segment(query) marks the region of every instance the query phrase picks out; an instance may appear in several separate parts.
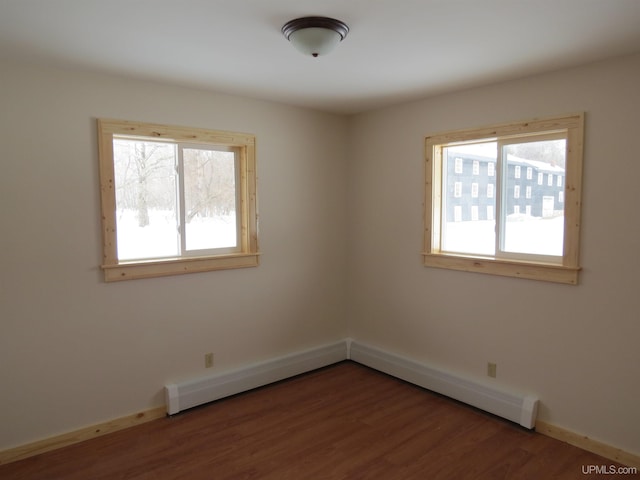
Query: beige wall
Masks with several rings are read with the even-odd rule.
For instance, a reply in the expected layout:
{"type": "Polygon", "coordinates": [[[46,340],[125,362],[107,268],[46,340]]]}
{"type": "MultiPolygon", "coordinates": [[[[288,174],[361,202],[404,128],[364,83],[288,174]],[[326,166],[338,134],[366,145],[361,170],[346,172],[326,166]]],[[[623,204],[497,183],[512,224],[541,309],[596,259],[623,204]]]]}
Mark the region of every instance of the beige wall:
{"type": "Polygon", "coordinates": [[[203,353],[214,351],[218,371],[331,342],[348,335],[395,352],[483,380],[487,361],[498,362],[497,383],[536,393],[543,402],[539,418],[640,455],[639,378],[640,299],[635,274],[640,267],[637,193],[640,171],[637,149],[640,71],[640,55],[428,99],[349,118],[334,116],[270,103],[114,77],[6,64],[0,65],[0,167],[0,329],[0,450],[163,404],[162,387],[167,381],[203,372],[203,353]],[[581,284],[577,287],[424,268],[421,264],[424,136],[429,133],[585,110],[586,132],[581,284]],[[260,268],[104,284],[98,266],[101,256],[95,122],[97,116],[241,131],[257,134],[261,262],[260,268]]]}
{"type": "Polygon", "coordinates": [[[0,218],[2,223],[0,238],[0,450],[164,404],[162,388],[167,381],[204,372],[204,352],[214,352],[217,372],[345,338],[345,206],[346,199],[345,118],[263,102],[105,76],[5,64],[0,65],[0,218]],[[101,256],[95,117],[126,119],[246,132],[257,135],[261,260],[260,268],[104,284],[98,267],[101,256]]]}
{"type": "Polygon", "coordinates": [[[466,375],[485,379],[487,361],[497,362],[499,374],[495,382],[537,394],[541,401],[540,419],[640,455],[640,296],[637,275],[640,270],[640,203],[638,196],[640,181],[639,127],[640,97],[640,55],[442,96],[357,116],[351,121],[349,289],[349,335],[419,361],[429,362],[466,375]],[[427,268],[421,266],[424,138],[426,134],[581,111],[586,111],[581,278],[579,287],[427,268]]]}

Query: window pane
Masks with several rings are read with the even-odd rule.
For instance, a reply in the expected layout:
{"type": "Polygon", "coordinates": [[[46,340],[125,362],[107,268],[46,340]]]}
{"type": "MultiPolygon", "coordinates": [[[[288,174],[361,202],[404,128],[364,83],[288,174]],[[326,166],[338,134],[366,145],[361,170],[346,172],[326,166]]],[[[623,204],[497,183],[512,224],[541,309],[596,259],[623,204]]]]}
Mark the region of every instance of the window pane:
{"type": "Polygon", "coordinates": [[[503,207],[504,237],[501,249],[506,252],[552,256],[563,256],[564,204],[558,200],[563,194],[563,180],[542,182],[538,179],[544,178],[564,177],[566,141],[563,139],[509,144],[503,147],[503,161],[505,161],[505,185],[506,193],[503,207]],[[523,178],[517,173],[522,167],[531,168],[533,172],[532,178],[523,178]],[[520,193],[523,187],[526,193],[524,199],[520,193]]]}
{"type": "Polygon", "coordinates": [[[183,152],[184,172],[185,222],[186,250],[200,250],[236,247],[238,230],[236,212],[236,165],[234,152],[191,148],[184,148],[183,152]]]}
{"type": "Polygon", "coordinates": [[[443,148],[442,225],[442,250],[454,253],[464,253],[480,255],[494,255],[495,251],[495,199],[493,193],[493,187],[497,148],[496,142],[489,142],[443,148]]]}
{"type": "Polygon", "coordinates": [[[144,259],[177,256],[179,251],[177,228],[176,188],[175,165],[175,147],[171,144],[123,139],[113,139],[116,195],[116,214],[118,260],[144,259]]]}

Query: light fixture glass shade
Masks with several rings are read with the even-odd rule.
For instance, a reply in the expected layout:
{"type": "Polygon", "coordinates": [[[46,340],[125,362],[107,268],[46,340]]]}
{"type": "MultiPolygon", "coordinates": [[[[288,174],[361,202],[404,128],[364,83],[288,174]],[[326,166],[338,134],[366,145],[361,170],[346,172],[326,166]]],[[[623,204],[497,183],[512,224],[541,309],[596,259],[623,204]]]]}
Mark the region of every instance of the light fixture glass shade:
{"type": "Polygon", "coordinates": [[[311,55],[315,57],[328,54],[342,39],[340,34],[332,30],[324,28],[304,28],[292,33],[289,38],[294,47],[305,55],[311,55]]]}
{"type": "Polygon", "coordinates": [[[349,27],[345,23],[335,19],[324,17],[304,17],[289,21],[282,28],[283,35],[302,53],[315,57],[327,54],[339,43],[344,39],[349,31],[349,27]]]}

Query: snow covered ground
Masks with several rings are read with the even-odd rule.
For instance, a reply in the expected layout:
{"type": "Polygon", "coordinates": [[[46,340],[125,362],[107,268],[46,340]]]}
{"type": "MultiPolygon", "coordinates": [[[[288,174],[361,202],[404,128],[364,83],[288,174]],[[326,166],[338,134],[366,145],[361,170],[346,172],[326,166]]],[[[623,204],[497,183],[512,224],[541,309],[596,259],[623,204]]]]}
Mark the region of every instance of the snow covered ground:
{"type": "MultiPolygon", "coordinates": [[[[517,216],[509,216],[505,228],[505,251],[554,256],[563,256],[564,217],[541,218],[522,215],[517,216]]],[[[465,222],[447,222],[446,227],[446,242],[442,249],[450,252],[486,255],[494,255],[495,247],[495,221],[467,221],[465,222]]]]}
{"type": "MultiPolygon", "coordinates": [[[[146,259],[179,256],[179,239],[175,215],[172,211],[156,210],[149,210],[150,224],[144,227],[138,227],[137,211],[133,210],[118,210],[117,215],[118,260],[146,259]]],[[[235,213],[224,216],[203,218],[196,217],[186,225],[187,250],[194,250],[224,248],[234,247],[236,243],[236,233],[235,213]]]]}

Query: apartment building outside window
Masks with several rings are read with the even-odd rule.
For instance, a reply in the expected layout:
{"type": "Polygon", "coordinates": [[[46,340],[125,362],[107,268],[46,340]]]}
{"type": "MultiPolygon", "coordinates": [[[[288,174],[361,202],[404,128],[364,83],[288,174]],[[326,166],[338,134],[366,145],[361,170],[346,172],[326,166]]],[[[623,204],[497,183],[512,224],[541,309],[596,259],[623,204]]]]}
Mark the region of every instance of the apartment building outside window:
{"type": "Polygon", "coordinates": [[[458,269],[568,283],[577,283],[579,267],[578,261],[583,114],[502,125],[430,136],[426,140],[426,160],[427,190],[425,194],[425,242],[424,261],[426,266],[458,269]]]}

